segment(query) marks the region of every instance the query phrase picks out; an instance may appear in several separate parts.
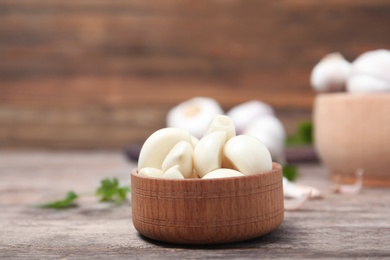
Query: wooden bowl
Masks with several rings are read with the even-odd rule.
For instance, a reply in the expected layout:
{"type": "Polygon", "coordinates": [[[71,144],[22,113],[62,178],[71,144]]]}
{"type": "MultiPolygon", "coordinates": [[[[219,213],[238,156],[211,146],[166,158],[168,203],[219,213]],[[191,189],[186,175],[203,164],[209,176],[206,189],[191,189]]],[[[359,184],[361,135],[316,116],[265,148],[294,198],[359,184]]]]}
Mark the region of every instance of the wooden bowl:
{"type": "Polygon", "coordinates": [[[332,178],[340,178],[341,182],[348,183],[355,179],[354,172],[360,168],[364,170],[363,180],[363,184],[367,186],[390,186],[390,148],[390,94],[362,94],[338,93],[336,94],[326,94],[318,95],[315,101],[314,110],[314,128],[315,146],[318,154],[323,163],[329,168],[332,178]]]}
{"type": "Polygon", "coordinates": [[[153,239],[168,242],[184,244],[216,244],[241,241],[258,237],[275,229],[282,223],[284,216],[284,206],[282,182],[282,167],[274,162],[272,171],[262,174],[239,177],[203,180],[199,179],[174,180],[149,178],[138,175],[136,169],[131,173],[132,211],[133,224],[140,234],[153,239]]]}

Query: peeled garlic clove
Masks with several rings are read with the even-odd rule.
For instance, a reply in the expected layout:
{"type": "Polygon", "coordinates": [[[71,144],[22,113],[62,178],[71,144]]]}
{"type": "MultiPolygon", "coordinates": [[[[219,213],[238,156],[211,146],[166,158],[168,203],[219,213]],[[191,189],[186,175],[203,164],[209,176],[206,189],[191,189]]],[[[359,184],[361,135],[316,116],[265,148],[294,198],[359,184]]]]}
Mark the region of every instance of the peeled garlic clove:
{"type": "Polygon", "coordinates": [[[193,149],[192,144],[189,143],[185,141],[179,141],[170,151],[167,155],[162,164],[162,169],[164,172],[170,168],[176,165],[180,166],[179,167],[179,170],[184,177],[187,178],[191,177],[193,170],[193,165],[192,161],[193,149]]]}
{"type": "Polygon", "coordinates": [[[284,128],[282,123],[276,117],[272,116],[264,116],[256,119],[248,125],[248,127],[244,130],[244,134],[256,137],[262,142],[263,142],[271,154],[272,160],[284,164],[285,162],[285,140],[286,136],[284,128]]]}
{"type": "Polygon", "coordinates": [[[151,167],[159,169],[162,169],[162,164],[167,155],[172,148],[180,141],[186,141],[191,143],[191,135],[186,131],[181,129],[175,128],[164,128],[155,132],[146,140],[141,149],[138,161],[138,168],[141,169],[147,167],[151,167]]]}
{"type": "Polygon", "coordinates": [[[319,63],[315,65],[311,73],[310,82],[312,86],[315,90],[320,92],[337,91],[342,91],[345,89],[345,85],[346,81],[349,76],[351,69],[351,64],[339,53],[332,53],[325,56],[319,63]]]}
{"type": "Polygon", "coordinates": [[[146,168],[141,168],[138,172],[138,174],[146,177],[159,178],[161,178],[163,174],[163,171],[160,169],[158,169],[150,167],[144,167],[146,168]]]}
{"type": "Polygon", "coordinates": [[[196,171],[196,170],[193,169],[191,176],[187,178],[194,179],[198,179],[199,177],[196,171]]]}
{"type": "Polygon", "coordinates": [[[232,120],[228,116],[222,115],[215,115],[210,124],[207,130],[206,135],[217,131],[225,131],[226,133],[226,141],[235,136],[236,136],[235,126],[234,125],[232,120]]]}
{"type": "Polygon", "coordinates": [[[167,115],[167,127],[174,127],[182,129],[189,131],[191,135],[193,135],[198,138],[202,137],[207,129],[208,126],[214,115],[219,114],[223,114],[223,110],[217,102],[216,100],[210,98],[200,97],[196,97],[181,103],[170,110],[167,115]]]}
{"type": "Polygon", "coordinates": [[[198,144],[199,140],[199,139],[192,135],[191,136],[191,141],[193,148],[198,144]]]}
{"type": "Polygon", "coordinates": [[[201,178],[211,171],[221,168],[222,154],[222,150],[226,140],[226,131],[217,131],[207,135],[202,138],[194,149],[193,158],[194,167],[197,173],[201,178]]]}
{"type": "Polygon", "coordinates": [[[236,129],[237,134],[242,134],[245,128],[256,118],[266,115],[274,115],[274,111],[272,107],[265,103],[255,100],[249,101],[236,106],[232,108],[227,112],[227,116],[230,117],[233,122],[236,129]]]}
{"type": "Polygon", "coordinates": [[[390,50],[376,50],[364,53],[357,58],[352,64],[351,75],[348,79],[347,84],[347,91],[357,93],[376,92],[383,92],[390,91],[390,50]]]}
{"type": "Polygon", "coordinates": [[[242,173],[235,170],[223,168],[209,172],[201,179],[208,179],[225,178],[234,177],[245,176],[242,173]]]}
{"type": "Polygon", "coordinates": [[[267,148],[260,140],[255,137],[247,135],[239,135],[232,138],[224,145],[223,152],[224,159],[223,160],[223,167],[227,166],[226,168],[232,167],[245,175],[264,173],[272,170],[272,161],[271,156],[267,148]]]}
{"type": "Polygon", "coordinates": [[[163,173],[162,178],[165,179],[185,179],[184,177],[179,170],[179,165],[176,165],[170,168],[166,171],[163,173]]]}

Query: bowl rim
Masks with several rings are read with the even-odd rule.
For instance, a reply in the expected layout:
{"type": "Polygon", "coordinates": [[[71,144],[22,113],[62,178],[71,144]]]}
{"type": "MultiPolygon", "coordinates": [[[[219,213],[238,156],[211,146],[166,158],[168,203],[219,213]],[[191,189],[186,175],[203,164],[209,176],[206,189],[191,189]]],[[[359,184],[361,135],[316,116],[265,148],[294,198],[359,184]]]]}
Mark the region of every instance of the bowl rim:
{"type": "Polygon", "coordinates": [[[149,177],[143,176],[138,174],[138,168],[134,168],[131,172],[131,176],[142,179],[147,180],[160,181],[166,183],[197,183],[202,182],[200,183],[213,182],[222,182],[240,180],[255,179],[275,174],[277,172],[282,171],[282,165],[278,163],[274,162],[272,164],[272,170],[262,173],[248,175],[231,177],[216,178],[210,179],[195,178],[175,179],[168,179],[149,177]]]}

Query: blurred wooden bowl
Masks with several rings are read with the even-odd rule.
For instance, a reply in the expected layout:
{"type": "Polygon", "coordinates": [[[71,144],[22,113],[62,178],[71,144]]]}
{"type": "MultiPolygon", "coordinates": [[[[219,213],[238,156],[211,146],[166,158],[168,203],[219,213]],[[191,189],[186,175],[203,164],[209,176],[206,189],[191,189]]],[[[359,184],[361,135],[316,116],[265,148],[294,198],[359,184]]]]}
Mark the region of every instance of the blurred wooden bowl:
{"type": "Polygon", "coordinates": [[[366,186],[390,186],[390,94],[385,93],[371,94],[362,94],[338,93],[336,94],[326,94],[318,95],[315,101],[314,110],[314,130],[315,146],[318,154],[323,163],[329,168],[332,178],[339,178],[342,183],[347,183],[352,182],[355,178],[354,174],[356,170],[360,168],[364,170],[363,183],[366,186]]]}
{"type": "Polygon", "coordinates": [[[241,241],[258,237],[275,229],[282,223],[284,216],[284,206],[282,182],[282,167],[274,162],[272,171],[262,174],[231,178],[211,179],[204,180],[198,179],[174,180],[149,178],[138,175],[136,169],[131,173],[132,201],[132,216],[133,224],[140,234],[153,239],[168,242],[184,244],[216,244],[241,241]]]}

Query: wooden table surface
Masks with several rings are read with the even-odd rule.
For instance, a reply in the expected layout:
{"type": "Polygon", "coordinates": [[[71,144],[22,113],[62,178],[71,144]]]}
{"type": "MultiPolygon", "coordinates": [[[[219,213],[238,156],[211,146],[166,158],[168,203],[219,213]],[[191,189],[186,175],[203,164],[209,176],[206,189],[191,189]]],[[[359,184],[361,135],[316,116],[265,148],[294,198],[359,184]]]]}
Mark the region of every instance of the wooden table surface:
{"type": "Polygon", "coordinates": [[[117,259],[134,257],[147,259],[168,258],[172,259],[205,258],[217,259],[236,258],[309,258],[324,257],[328,258],[343,257],[390,257],[390,190],[365,188],[359,195],[341,195],[333,193],[324,167],[316,164],[299,165],[300,175],[298,182],[315,186],[325,193],[324,199],[309,201],[300,211],[286,212],[284,222],[277,230],[260,238],[239,243],[211,246],[187,246],[168,244],[150,240],[140,236],[134,228],[131,221],[131,203],[117,207],[107,204],[98,203],[94,196],[84,196],[79,203],[79,207],[66,210],[36,209],[34,204],[61,197],[70,189],[83,194],[93,193],[102,178],[109,177],[118,177],[124,185],[129,183],[129,172],[136,164],[128,162],[119,152],[40,152],[0,151],[0,258],[23,258],[34,259],[51,258],[62,259],[85,258],[102,259],[113,258],[117,259]]]}

